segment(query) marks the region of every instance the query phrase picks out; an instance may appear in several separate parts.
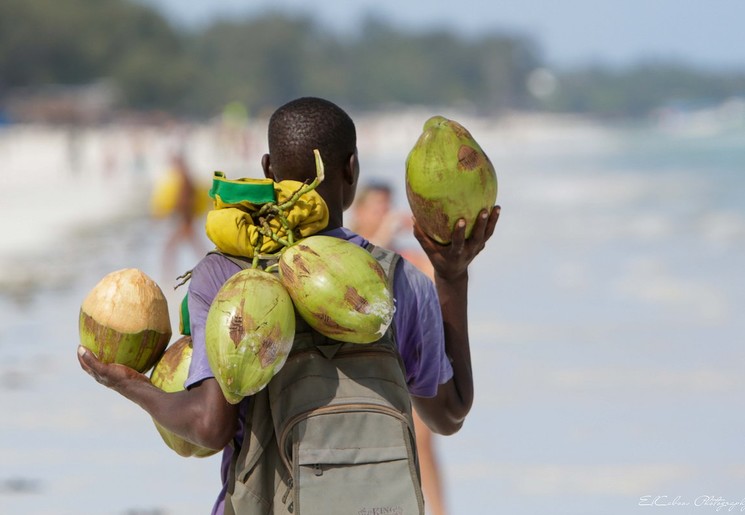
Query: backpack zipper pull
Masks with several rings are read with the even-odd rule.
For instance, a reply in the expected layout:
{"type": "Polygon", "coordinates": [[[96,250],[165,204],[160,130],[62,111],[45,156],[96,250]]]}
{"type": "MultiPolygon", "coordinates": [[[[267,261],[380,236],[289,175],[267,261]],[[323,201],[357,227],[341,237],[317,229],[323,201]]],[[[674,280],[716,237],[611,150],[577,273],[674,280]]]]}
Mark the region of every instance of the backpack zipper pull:
{"type": "Polygon", "coordinates": [[[316,476],[320,476],[324,474],[323,473],[322,465],[318,463],[313,465],[314,473],[316,476]]]}
{"type": "Polygon", "coordinates": [[[289,478],[287,485],[287,489],[283,497],[282,498],[282,503],[285,504],[289,495],[292,491],[293,487],[293,482],[292,478],[289,478]]]}

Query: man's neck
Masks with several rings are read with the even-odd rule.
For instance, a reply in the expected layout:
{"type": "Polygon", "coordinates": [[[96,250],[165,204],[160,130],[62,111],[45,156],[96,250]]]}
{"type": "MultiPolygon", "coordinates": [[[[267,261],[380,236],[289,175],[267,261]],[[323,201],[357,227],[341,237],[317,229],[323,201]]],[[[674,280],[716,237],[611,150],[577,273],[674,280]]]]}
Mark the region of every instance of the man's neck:
{"type": "Polygon", "coordinates": [[[334,216],[331,212],[329,215],[329,220],[325,230],[332,230],[343,226],[343,216],[334,216]]]}

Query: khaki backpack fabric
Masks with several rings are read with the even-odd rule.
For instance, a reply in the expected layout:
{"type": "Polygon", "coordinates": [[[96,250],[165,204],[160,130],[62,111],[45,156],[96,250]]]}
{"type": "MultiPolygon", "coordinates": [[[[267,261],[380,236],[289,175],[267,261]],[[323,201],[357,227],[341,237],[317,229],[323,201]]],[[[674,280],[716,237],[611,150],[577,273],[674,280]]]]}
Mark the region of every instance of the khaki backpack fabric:
{"type": "MultiPolygon", "coordinates": [[[[270,514],[317,515],[423,515],[424,511],[409,394],[402,362],[396,346],[394,323],[379,341],[369,344],[349,344],[331,340],[314,331],[298,316],[293,350],[284,366],[265,389],[251,397],[246,417],[244,442],[239,452],[234,455],[230,468],[225,509],[225,515],[265,515],[270,514]]],[[[396,265],[400,256],[390,251],[370,245],[369,249],[386,271],[391,289],[396,265]]],[[[241,266],[251,266],[244,261],[232,259],[241,266]]]]}

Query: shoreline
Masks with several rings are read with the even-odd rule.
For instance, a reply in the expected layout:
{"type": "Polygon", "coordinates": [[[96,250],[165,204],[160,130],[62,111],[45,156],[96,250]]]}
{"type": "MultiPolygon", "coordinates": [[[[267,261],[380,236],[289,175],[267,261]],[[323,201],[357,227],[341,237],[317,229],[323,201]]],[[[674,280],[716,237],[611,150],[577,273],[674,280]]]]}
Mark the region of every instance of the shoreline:
{"type": "MultiPolygon", "coordinates": [[[[21,296],[26,289],[65,284],[75,275],[74,269],[81,252],[90,251],[100,233],[115,230],[129,221],[150,217],[149,204],[151,192],[158,178],[169,169],[169,156],[176,151],[183,151],[188,159],[195,182],[208,187],[213,171],[222,170],[229,177],[261,177],[260,160],[265,148],[264,139],[266,120],[256,118],[241,127],[207,123],[189,125],[141,126],[131,124],[79,127],[36,125],[13,125],[0,128],[0,151],[5,156],[0,178],[0,295],[21,296]]],[[[476,117],[447,111],[442,114],[458,120],[471,130],[493,159],[501,159],[515,145],[539,146],[555,150],[565,149],[569,140],[579,143],[591,134],[597,139],[599,132],[593,121],[573,117],[518,113],[510,113],[498,118],[476,117]]],[[[414,108],[399,112],[365,113],[356,114],[360,154],[381,169],[393,166],[403,168],[408,151],[419,136],[424,121],[440,110],[414,108]]]]}

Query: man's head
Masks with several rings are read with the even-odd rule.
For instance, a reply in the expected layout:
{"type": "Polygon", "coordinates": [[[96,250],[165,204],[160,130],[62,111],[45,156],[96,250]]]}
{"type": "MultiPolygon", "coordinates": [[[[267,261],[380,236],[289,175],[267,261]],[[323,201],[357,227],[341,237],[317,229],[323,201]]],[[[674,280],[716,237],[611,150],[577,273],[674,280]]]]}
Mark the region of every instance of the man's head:
{"type": "Polygon", "coordinates": [[[393,195],[393,187],[387,182],[379,180],[374,180],[365,184],[360,191],[357,200],[359,204],[370,200],[370,197],[375,197],[391,202],[393,195]]]}
{"type": "Polygon", "coordinates": [[[318,149],[327,168],[331,170],[342,168],[356,151],[356,132],[354,122],[342,109],[327,100],[311,97],[304,97],[292,101],[277,109],[270,118],[268,132],[269,153],[274,174],[280,179],[311,180],[315,177],[315,167],[313,149],[318,149]]]}
{"type": "Polygon", "coordinates": [[[266,176],[277,181],[288,179],[302,181],[311,181],[316,175],[313,150],[318,149],[324,163],[325,180],[317,190],[326,201],[333,216],[337,210],[340,224],[341,212],[350,206],[353,199],[359,170],[357,161],[355,125],[347,113],[333,103],[323,99],[312,97],[304,97],[292,101],[278,108],[270,118],[268,132],[269,153],[263,157],[262,164],[266,176]]]}

